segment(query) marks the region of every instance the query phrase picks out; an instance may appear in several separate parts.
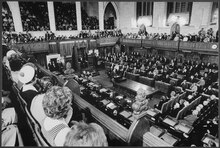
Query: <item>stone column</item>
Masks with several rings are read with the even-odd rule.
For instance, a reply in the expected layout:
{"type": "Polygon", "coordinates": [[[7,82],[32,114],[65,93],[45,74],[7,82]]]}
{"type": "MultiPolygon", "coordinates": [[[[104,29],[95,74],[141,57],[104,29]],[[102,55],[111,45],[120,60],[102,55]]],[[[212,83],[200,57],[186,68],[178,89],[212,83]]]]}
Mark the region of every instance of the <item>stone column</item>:
{"type": "Polygon", "coordinates": [[[209,25],[211,17],[212,3],[213,2],[193,2],[192,8],[191,23],[190,25],[195,27],[198,28],[201,26],[209,25]]]}
{"type": "Polygon", "coordinates": [[[80,31],[82,30],[82,24],[81,11],[81,2],[76,2],[76,10],[77,24],[77,30],[80,31]]]}
{"type": "Polygon", "coordinates": [[[23,28],[21,18],[20,10],[18,1],[8,1],[7,3],[9,7],[9,8],[11,11],[14,24],[15,30],[15,32],[23,32],[23,28]]]}
{"type": "Polygon", "coordinates": [[[166,23],[167,11],[167,2],[154,2],[153,15],[153,27],[164,27],[166,23]]]}
{"type": "Polygon", "coordinates": [[[55,32],[56,30],[55,15],[54,8],[54,2],[50,1],[47,2],[48,10],[48,15],[49,19],[50,29],[52,32],[55,32]]]}
{"type": "Polygon", "coordinates": [[[104,2],[98,2],[99,16],[99,30],[104,30],[104,2]]]}

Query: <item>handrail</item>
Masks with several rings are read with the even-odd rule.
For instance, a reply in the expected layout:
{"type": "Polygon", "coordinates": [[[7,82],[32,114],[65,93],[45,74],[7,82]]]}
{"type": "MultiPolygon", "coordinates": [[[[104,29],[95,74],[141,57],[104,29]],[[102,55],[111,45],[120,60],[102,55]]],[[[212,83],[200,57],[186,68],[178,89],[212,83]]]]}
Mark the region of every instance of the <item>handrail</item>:
{"type": "Polygon", "coordinates": [[[48,52],[49,50],[49,44],[54,42],[59,45],[61,42],[76,41],[85,40],[88,42],[85,44],[90,44],[95,48],[105,46],[113,46],[118,42],[123,45],[141,47],[150,47],[163,50],[170,50],[186,52],[200,52],[198,53],[217,55],[219,50],[218,42],[209,43],[197,42],[186,42],[180,41],[179,46],[177,41],[165,40],[157,40],[137,39],[133,39],[114,37],[110,37],[108,38],[100,38],[98,39],[86,38],[59,40],[55,40],[39,42],[27,43],[19,43],[15,45],[18,48],[24,48],[26,51],[31,52],[48,52]],[[89,42],[90,40],[92,41],[96,40],[96,44],[89,42]]]}

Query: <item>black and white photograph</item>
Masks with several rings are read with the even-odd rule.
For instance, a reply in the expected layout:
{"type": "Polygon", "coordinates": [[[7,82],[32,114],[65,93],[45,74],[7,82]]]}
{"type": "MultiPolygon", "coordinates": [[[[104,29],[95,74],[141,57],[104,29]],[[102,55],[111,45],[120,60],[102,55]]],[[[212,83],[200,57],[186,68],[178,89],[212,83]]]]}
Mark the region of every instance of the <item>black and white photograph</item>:
{"type": "Polygon", "coordinates": [[[2,70],[1,88],[2,92],[1,115],[1,147],[22,147],[26,146],[37,147],[105,147],[117,146],[156,147],[219,147],[219,112],[218,108],[219,96],[219,1],[215,0],[205,1],[185,1],[181,0],[167,1],[140,0],[136,1],[86,1],[58,0],[54,1],[42,0],[17,0],[12,1],[2,0],[0,3],[2,7],[2,70]]]}

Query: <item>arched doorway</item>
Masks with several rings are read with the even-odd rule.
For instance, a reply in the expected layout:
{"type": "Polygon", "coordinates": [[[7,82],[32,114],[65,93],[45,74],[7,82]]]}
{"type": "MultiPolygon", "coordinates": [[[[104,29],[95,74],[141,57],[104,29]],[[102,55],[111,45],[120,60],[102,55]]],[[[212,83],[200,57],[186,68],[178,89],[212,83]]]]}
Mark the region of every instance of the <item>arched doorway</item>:
{"type": "Polygon", "coordinates": [[[105,8],[104,15],[104,29],[113,29],[118,27],[117,20],[118,19],[117,16],[116,11],[112,3],[110,1],[105,8]]]}

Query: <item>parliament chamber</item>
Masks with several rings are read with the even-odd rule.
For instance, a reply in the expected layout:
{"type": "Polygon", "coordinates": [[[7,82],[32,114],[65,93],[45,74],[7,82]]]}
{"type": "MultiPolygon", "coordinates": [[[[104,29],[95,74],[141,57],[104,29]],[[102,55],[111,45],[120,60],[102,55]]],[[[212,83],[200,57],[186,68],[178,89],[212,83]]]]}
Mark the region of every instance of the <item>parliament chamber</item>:
{"type": "Polygon", "coordinates": [[[74,2],[67,1],[59,2],[29,2],[8,1],[1,2],[3,19],[2,44],[2,146],[43,146],[48,147],[61,146],[124,146],[159,147],[219,147],[218,126],[219,116],[218,112],[219,90],[219,77],[218,68],[219,64],[218,21],[218,2],[156,2],[152,1],[134,2],[88,2],[84,1],[74,2]],[[128,9],[132,10],[130,14],[126,14],[128,9]],[[210,13],[209,18],[204,13],[210,13]]]}

